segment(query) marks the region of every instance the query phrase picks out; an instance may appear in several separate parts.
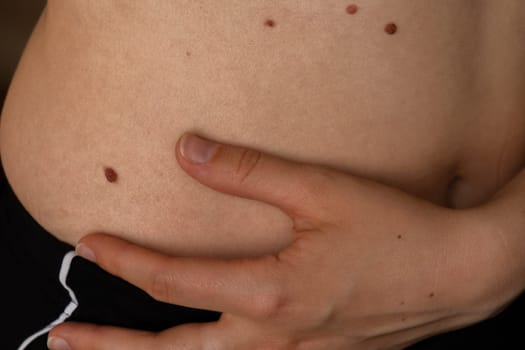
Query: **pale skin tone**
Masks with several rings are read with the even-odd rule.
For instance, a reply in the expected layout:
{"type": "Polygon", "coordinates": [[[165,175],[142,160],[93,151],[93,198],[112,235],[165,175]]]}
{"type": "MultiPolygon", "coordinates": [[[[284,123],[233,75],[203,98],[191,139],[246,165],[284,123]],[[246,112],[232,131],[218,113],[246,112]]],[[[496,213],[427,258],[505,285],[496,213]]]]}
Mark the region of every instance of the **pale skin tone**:
{"type": "Polygon", "coordinates": [[[201,139],[187,137],[178,143],[176,155],[180,166],[195,179],[218,191],[267,203],[280,209],[293,221],[293,243],[277,254],[250,259],[224,260],[173,257],[157,253],[104,234],[95,234],[83,238],[77,248],[79,254],[95,262],[108,271],[129,281],[159,300],[187,306],[222,311],[223,315],[217,323],[182,325],[157,334],[85,324],[63,324],[52,330],[49,337],[51,349],[63,350],[65,343],[73,350],[169,349],[399,349],[428,336],[474,323],[491,316],[520,293],[524,287],[525,263],[520,252],[525,244],[523,208],[524,204],[525,174],[520,174],[487,204],[466,210],[446,209],[409,195],[397,189],[329,169],[290,161],[249,149],[209,143],[199,143],[201,139]],[[497,270],[492,266],[506,266],[497,270]]]}
{"type": "Polygon", "coordinates": [[[156,299],[225,312],[218,324],[179,327],[160,334],[93,328],[77,333],[67,324],[52,332],[63,337],[76,349],[150,349],[365,348],[399,348],[422,337],[482,320],[511,300],[523,289],[522,235],[523,181],[520,172],[525,160],[525,91],[524,2],[520,0],[356,1],[358,12],[349,15],[345,0],[223,0],[116,1],[50,0],[25,52],[4,107],[0,127],[1,156],[6,174],[18,198],[38,223],[55,237],[74,246],[80,241],[93,250],[99,264],[150,292],[156,299]],[[192,130],[221,142],[258,150],[264,153],[249,176],[239,182],[255,157],[245,157],[238,173],[241,149],[222,148],[209,164],[198,166],[173,151],[180,134],[192,130]],[[108,181],[107,166],[115,170],[119,181],[108,181]],[[384,32],[388,23],[396,22],[397,30],[393,35],[384,32]],[[112,236],[83,236],[100,231],[112,236]],[[505,185],[506,190],[495,199],[494,194],[505,185]]]}

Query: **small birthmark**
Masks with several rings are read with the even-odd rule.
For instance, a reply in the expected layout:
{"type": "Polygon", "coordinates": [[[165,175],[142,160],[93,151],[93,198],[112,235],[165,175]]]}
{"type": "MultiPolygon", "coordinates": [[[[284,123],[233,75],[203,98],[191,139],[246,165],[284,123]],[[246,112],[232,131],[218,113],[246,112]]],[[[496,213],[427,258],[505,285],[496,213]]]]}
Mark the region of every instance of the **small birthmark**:
{"type": "Polygon", "coordinates": [[[384,29],[387,34],[391,35],[395,34],[398,30],[398,28],[396,24],[392,22],[386,24],[384,29]]]}

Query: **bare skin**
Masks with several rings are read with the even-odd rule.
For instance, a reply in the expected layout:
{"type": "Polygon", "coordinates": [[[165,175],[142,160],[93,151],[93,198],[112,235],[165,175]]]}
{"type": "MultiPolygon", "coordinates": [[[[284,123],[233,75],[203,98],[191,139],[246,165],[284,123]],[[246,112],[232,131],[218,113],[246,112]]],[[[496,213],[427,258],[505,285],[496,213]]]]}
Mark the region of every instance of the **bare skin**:
{"type": "Polygon", "coordinates": [[[271,206],[214,192],[194,182],[172,162],[175,139],[189,129],[220,141],[252,147],[291,159],[328,166],[403,189],[413,195],[443,206],[468,207],[483,202],[516,173],[524,160],[525,104],[523,2],[519,1],[444,1],[429,3],[417,1],[366,1],[354,15],[347,12],[348,1],[270,1],[251,3],[243,1],[177,1],[124,3],[115,1],[50,1],[20,64],[2,114],[0,137],[2,162],[15,192],[37,221],[59,238],[73,245],[89,232],[102,231],[169,253],[214,256],[248,256],[278,251],[290,243],[290,219],[271,206]],[[119,182],[108,183],[104,168],[115,169],[119,182]],[[394,35],[385,34],[385,26],[392,21],[399,27],[394,35]],[[275,22],[273,28],[264,24],[269,18],[275,22]]]}
{"type": "Polygon", "coordinates": [[[486,205],[467,210],[446,209],[408,195],[400,190],[332,170],[288,161],[252,150],[215,144],[187,135],[179,144],[177,155],[181,167],[197,180],[218,191],[265,202],[281,209],[295,223],[292,232],[296,239],[292,245],[275,255],[249,259],[180,258],[163,255],[106,235],[88,235],[77,247],[77,252],[110,272],[131,282],[162,301],[224,312],[216,323],[183,325],[155,333],[84,324],[67,323],[56,327],[49,333],[48,344],[51,350],[195,349],[234,350],[254,349],[291,350],[354,350],[399,349],[431,335],[468,325],[493,315],[525,289],[525,260],[522,253],[525,244],[523,208],[525,204],[525,172],[521,172],[509,185],[486,205]]]}
{"type": "MultiPolygon", "coordinates": [[[[465,223],[480,223],[475,218],[500,217],[504,209],[467,212],[450,220],[444,207],[471,208],[486,202],[522,168],[525,158],[525,88],[523,1],[444,1],[429,3],[415,0],[367,1],[349,14],[347,1],[170,1],[160,2],[76,1],[50,1],[21,62],[1,116],[0,151],[6,174],[17,195],[35,219],[55,236],[73,245],[90,232],[105,232],[155,250],[180,256],[237,257],[277,254],[294,241],[294,218],[279,206],[213,191],[189,178],[172,159],[175,142],[184,131],[193,130],[222,142],[248,146],[288,159],[320,165],[376,181],[358,208],[365,238],[375,232],[377,241],[361,240],[357,246],[334,240],[317,241],[319,236],[341,238],[347,230],[328,230],[315,226],[306,251],[321,252],[325,244],[365,251],[374,246],[386,252],[406,236],[396,231],[393,242],[380,240],[388,221],[377,227],[377,211],[388,201],[401,219],[421,218],[405,224],[416,232],[443,222],[447,230],[419,236],[419,243],[397,257],[413,267],[414,251],[439,245],[451,263],[470,255],[472,266],[483,257],[496,257],[489,251],[495,241],[519,248],[519,242],[501,235],[474,230],[487,238],[475,255],[464,236],[465,223]],[[390,200],[391,187],[400,192],[390,200]]],[[[476,321],[492,313],[523,288],[521,281],[511,278],[523,266],[499,259],[500,264],[482,264],[485,279],[479,294],[466,293],[467,300],[450,297],[452,291],[466,291],[473,286],[444,268],[438,288],[422,292],[417,286],[427,285],[429,276],[419,272],[407,279],[415,296],[375,310],[360,302],[362,313],[345,314],[354,307],[335,308],[332,326],[341,327],[348,320],[353,326],[373,314],[386,323],[363,324],[350,339],[357,348],[398,347],[420,335],[476,321]],[[430,318],[418,320],[421,332],[382,342],[371,336],[383,327],[402,331],[402,316],[385,321],[380,312],[394,311],[410,299],[414,313],[423,312],[430,318]],[[467,312],[433,328],[434,321],[446,318],[439,310],[450,308],[467,312]],[[506,287],[494,292],[493,286],[502,284],[493,276],[503,276],[506,287]]],[[[246,344],[211,345],[233,348],[264,341],[267,314],[231,305],[232,296],[218,290],[218,301],[204,298],[190,287],[186,291],[197,299],[175,297],[169,301],[214,308],[227,312],[225,332],[209,327],[216,340],[248,328],[246,344]]],[[[275,274],[281,281],[315,272],[334,278],[311,260],[284,259],[304,267],[303,274],[275,274]]],[[[326,301],[359,302],[333,285],[338,298],[316,293],[302,296],[326,301]]],[[[376,274],[360,275],[362,269],[351,271],[370,286],[390,273],[377,264],[376,274]]],[[[284,347],[305,344],[294,333],[307,334],[304,329],[293,329],[279,337],[284,347]]],[[[310,329],[343,347],[342,338],[317,327],[322,318],[310,319],[310,329]]],[[[198,348],[191,326],[167,333],[198,348]]],[[[320,222],[337,221],[331,229],[355,224],[317,212],[311,215],[320,222]]],[[[99,247],[88,237],[96,253],[122,246],[120,241],[105,240],[99,247]]],[[[296,284],[286,294],[300,305],[304,284],[296,284]]],[[[133,246],[135,256],[146,255],[152,261],[159,257],[133,246]]],[[[268,275],[259,275],[259,283],[271,281],[268,275]]],[[[137,273],[137,285],[148,287],[137,273]]],[[[172,340],[167,338],[143,337],[152,346],[151,339],[172,340]]],[[[420,264],[423,273],[435,266],[420,264]]],[[[341,193],[336,186],[326,193],[341,193]]],[[[347,250],[337,255],[346,261],[347,250]]],[[[327,345],[316,341],[311,348],[327,345]]],[[[324,203],[320,196],[316,208],[324,203]]]]}

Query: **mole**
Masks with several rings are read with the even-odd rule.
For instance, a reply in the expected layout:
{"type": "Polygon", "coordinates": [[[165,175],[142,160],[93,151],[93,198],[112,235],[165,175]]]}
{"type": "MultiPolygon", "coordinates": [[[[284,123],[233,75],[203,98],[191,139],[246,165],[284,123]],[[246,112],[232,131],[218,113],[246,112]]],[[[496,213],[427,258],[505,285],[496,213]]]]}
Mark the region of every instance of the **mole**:
{"type": "Polygon", "coordinates": [[[397,25],[395,23],[391,22],[387,24],[386,24],[384,29],[387,34],[392,35],[396,33],[398,29],[397,25]]]}
{"type": "Polygon", "coordinates": [[[264,25],[268,27],[273,27],[271,28],[275,27],[276,24],[274,20],[270,19],[267,19],[264,23],[264,25]]]}
{"type": "Polygon", "coordinates": [[[398,235],[397,237],[398,239],[402,239],[402,235],[398,235]]]}
{"type": "Polygon", "coordinates": [[[346,12],[351,15],[353,15],[357,13],[359,8],[358,7],[358,6],[354,4],[351,4],[346,7],[346,12]]]}
{"type": "Polygon", "coordinates": [[[106,178],[108,182],[113,183],[117,182],[118,178],[118,174],[117,173],[114,169],[110,167],[106,167],[105,169],[104,167],[104,173],[106,178]]]}
{"type": "Polygon", "coordinates": [[[434,296],[434,293],[430,293],[428,297],[431,298],[435,297],[434,296]]]}

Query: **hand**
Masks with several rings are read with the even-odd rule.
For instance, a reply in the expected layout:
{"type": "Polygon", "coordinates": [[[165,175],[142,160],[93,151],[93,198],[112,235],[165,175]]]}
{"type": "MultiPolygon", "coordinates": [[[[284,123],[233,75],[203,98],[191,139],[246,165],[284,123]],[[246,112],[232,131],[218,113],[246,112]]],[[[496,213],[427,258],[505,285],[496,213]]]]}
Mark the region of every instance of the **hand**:
{"type": "Polygon", "coordinates": [[[107,327],[69,323],[58,326],[50,333],[51,344],[61,338],[74,350],[167,349],[173,350],[184,349],[242,350],[251,349],[400,349],[425,337],[473,323],[489,316],[511,297],[497,292],[502,287],[490,271],[490,265],[497,263],[493,250],[501,248],[501,241],[492,234],[476,211],[446,209],[413,197],[400,190],[325,168],[291,162],[251,150],[208,142],[193,136],[185,136],[177,146],[177,158],[183,169],[200,182],[219,191],[268,203],[279,208],[293,220],[295,240],[288,248],[274,256],[237,260],[223,260],[169,257],[107,235],[95,234],[82,239],[77,251],[103,268],[141,288],[160,301],[223,312],[217,323],[182,325],[157,334],[107,327]]]}

